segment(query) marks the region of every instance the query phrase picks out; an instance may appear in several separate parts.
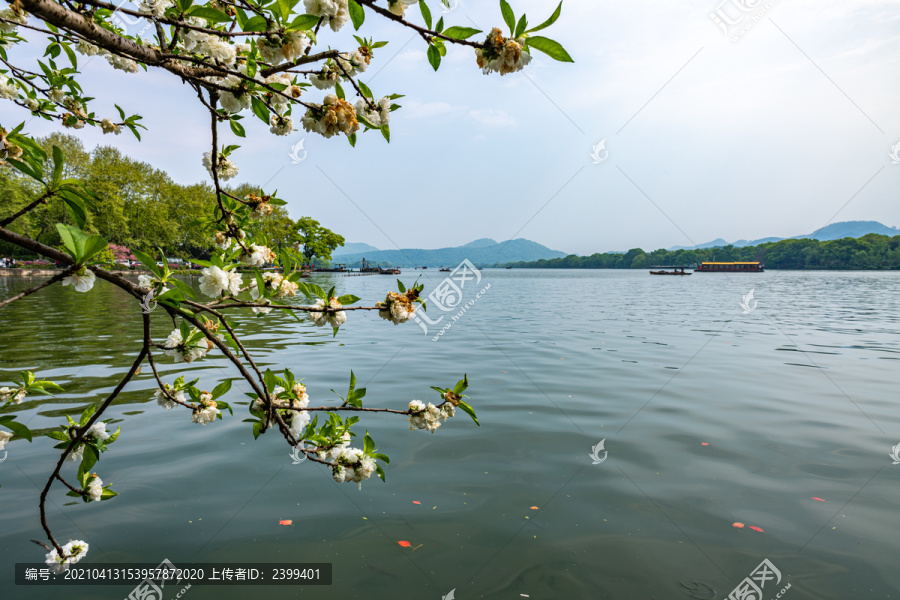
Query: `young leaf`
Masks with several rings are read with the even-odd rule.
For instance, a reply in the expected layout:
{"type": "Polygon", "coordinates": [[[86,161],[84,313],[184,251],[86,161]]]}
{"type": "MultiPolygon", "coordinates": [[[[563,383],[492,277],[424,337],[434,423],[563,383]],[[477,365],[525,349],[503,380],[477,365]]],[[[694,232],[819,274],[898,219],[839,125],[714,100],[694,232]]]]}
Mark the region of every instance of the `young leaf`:
{"type": "Polygon", "coordinates": [[[4,423],[3,422],[3,426],[9,429],[18,436],[28,440],[30,443],[32,440],[32,432],[24,425],[20,423],[13,421],[8,421],[4,423]]]}
{"type": "Polygon", "coordinates": [[[516,22],[513,10],[509,4],[506,0],[500,0],[501,11],[505,22],[509,28],[511,35],[514,35],[516,22]]]}
{"type": "Polygon", "coordinates": [[[245,131],[243,127],[237,120],[232,119],[228,122],[233,133],[239,137],[246,137],[245,131]]]}
{"type": "Polygon", "coordinates": [[[365,13],[363,7],[355,0],[348,0],[348,7],[351,19],[355,30],[359,30],[365,19],[365,13]]]}
{"type": "Polygon", "coordinates": [[[431,12],[424,0],[419,0],[419,4],[422,15],[426,25],[429,30],[432,29],[432,17],[431,12]]]}
{"type": "Polygon", "coordinates": [[[562,2],[560,2],[558,6],[552,15],[548,20],[541,24],[527,31],[529,33],[541,30],[551,25],[556,22],[559,17],[561,13],[562,2]]]}
{"type": "Polygon", "coordinates": [[[566,62],[575,62],[563,47],[563,46],[554,40],[540,36],[528,37],[526,41],[529,46],[541,51],[557,61],[566,62]]]}
{"type": "Polygon", "coordinates": [[[439,49],[434,45],[430,45],[428,48],[427,55],[429,62],[435,71],[439,69],[441,61],[441,55],[439,49]]]}
{"type": "Polygon", "coordinates": [[[481,426],[477,418],[475,412],[470,405],[468,405],[465,401],[459,400],[459,407],[465,412],[470,415],[470,416],[476,424],[476,425],[481,426]]]}
{"type": "Polygon", "coordinates": [[[454,39],[463,40],[467,39],[472,36],[482,32],[480,30],[468,27],[452,26],[444,31],[443,35],[454,39]]]}

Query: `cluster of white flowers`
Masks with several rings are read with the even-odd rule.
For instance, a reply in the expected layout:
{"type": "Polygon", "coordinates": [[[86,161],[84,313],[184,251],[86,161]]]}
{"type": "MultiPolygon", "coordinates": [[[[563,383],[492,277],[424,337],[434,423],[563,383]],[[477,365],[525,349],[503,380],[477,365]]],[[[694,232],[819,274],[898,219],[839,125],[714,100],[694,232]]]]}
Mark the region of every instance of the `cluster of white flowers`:
{"type": "Polygon", "coordinates": [[[60,573],[68,569],[69,565],[79,562],[88,552],[89,546],[86,542],[79,540],[73,540],[62,546],[63,556],[60,556],[55,548],[45,556],[45,563],[50,566],[52,571],[56,573],[60,573]]]}
{"type": "Polygon", "coordinates": [[[92,478],[88,485],[87,492],[92,501],[100,501],[102,496],[103,490],[103,482],[101,478],[95,473],[92,478]]]}
{"type": "Polygon", "coordinates": [[[185,347],[183,338],[180,331],[177,329],[171,332],[164,345],[166,355],[175,357],[175,362],[184,362],[191,363],[204,357],[214,346],[212,341],[204,338],[192,344],[191,347],[185,347]]]}
{"type": "Polygon", "coordinates": [[[317,133],[327,138],[331,137],[339,133],[343,133],[348,136],[352,135],[359,129],[359,125],[354,107],[344,99],[339,99],[335,94],[330,94],[325,97],[321,106],[313,106],[309,108],[301,121],[303,126],[306,131],[317,133]]]}
{"type": "Polygon", "coordinates": [[[0,11],[0,17],[6,21],[0,22],[0,31],[7,33],[12,33],[16,31],[18,24],[25,24],[27,20],[26,14],[22,11],[17,11],[11,8],[0,11]]]}
{"type": "Polygon", "coordinates": [[[3,75],[0,75],[0,97],[5,99],[14,100],[18,98],[18,88],[12,80],[3,75]]]}
{"type": "MultiPolygon", "coordinates": [[[[138,284],[142,289],[147,290],[153,289],[161,282],[158,278],[154,276],[145,274],[141,274],[138,278],[138,284]]],[[[169,288],[166,286],[164,286],[160,293],[166,292],[169,288]]]]}
{"type": "Polygon", "coordinates": [[[332,467],[333,477],[336,482],[357,482],[361,489],[361,482],[371,477],[376,471],[376,462],[372,457],[365,455],[361,449],[341,445],[332,449],[330,453],[333,461],[332,467]]]}
{"type": "Polygon", "coordinates": [[[200,291],[207,296],[215,298],[219,297],[225,292],[235,295],[240,291],[242,283],[242,275],[235,270],[225,270],[216,266],[211,266],[201,270],[201,276],[199,281],[200,291]]]}
{"type": "Polygon", "coordinates": [[[503,37],[501,32],[498,28],[494,28],[487,37],[484,48],[477,48],[475,52],[478,65],[486,75],[496,71],[503,75],[522,70],[532,59],[531,55],[523,49],[524,39],[514,40],[503,37]]]}
{"type": "Polygon", "coordinates": [[[306,13],[322,17],[326,17],[325,23],[329,25],[334,32],[339,31],[350,19],[347,0],[304,0],[306,13]]]}
{"type": "Polygon", "coordinates": [[[130,73],[137,73],[138,69],[138,65],[137,62],[131,59],[103,51],[105,53],[105,57],[107,61],[113,68],[130,73]]]}
{"type": "Polygon", "coordinates": [[[101,128],[104,134],[111,133],[118,135],[121,133],[121,127],[113,122],[108,118],[104,118],[101,122],[101,128]]]}
{"type": "MultiPolygon", "coordinates": [[[[154,397],[159,405],[169,411],[177,405],[177,403],[171,400],[162,390],[158,389],[154,393],[153,399],[154,397]]],[[[186,398],[184,393],[182,390],[174,391],[169,384],[165,384],[165,388],[171,396],[181,402],[186,402],[186,398]]]]}
{"type": "MultiPolygon", "coordinates": [[[[314,311],[308,313],[314,324],[320,327],[327,325],[334,327],[339,327],[346,322],[346,313],[342,309],[337,312],[329,312],[329,313],[314,311]]],[[[333,309],[341,309],[342,305],[337,299],[332,297],[327,307],[333,309]]],[[[313,307],[320,310],[326,308],[325,300],[319,299],[313,307]]]]}
{"type": "Polygon", "coordinates": [[[97,421],[90,427],[86,433],[86,435],[91,436],[100,441],[105,441],[110,438],[110,434],[106,431],[106,423],[101,421],[97,421]]]}
{"type": "Polygon", "coordinates": [[[9,440],[9,439],[13,437],[13,433],[6,431],[0,431],[0,450],[4,450],[9,440]]]}
{"type": "Polygon", "coordinates": [[[392,101],[388,97],[384,97],[378,101],[374,110],[370,108],[369,104],[365,99],[361,99],[357,102],[356,107],[357,114],[363,116],[374,125],[378,127],[389,124],[392,101]]]}
{"type": "Polygon", "coordinates": [[[409,404],[409,408],[412,413],[408,420],[410,424],[409,429],[426,429],[432,433],[440,426],[442,422],[455,415],[455,407],[449,403],[445,403],[439,408],[432,403],[428,403],[427,406],[420,400],[412,400],[409,404]]]}
{"type": "Polygon", "coordinates": [[[77,446],[74,450],[69,453],[66,459],[66,462],[80,462],[82,459],[85,445],[82,443],[77,446]]]}
{"type": "Polygon", "coordinates": [[[310,41],[303,32],[290,32],[284,35],[271,35],[267,37],[258,38],[257,44],[260,54],[264,60],[274,66],[285,60],[292,61],[301,56],[305,53],[310,44],[310,41]]]}
{"type": "Polygon", "coordinates": [[[284,136],[290,135],[293,131],[293,118],[289,115],[284,115],[272,114],[270,122],[271,126],[269,131],[275,135],[284,136]]]}
{"type": "Polygon", "coordinates": [[[266,94],[267,99],[278,112],[284,112],[290,101],[289,98],[298,98],[302,95],[302,90],[299,86],[294,84],[292,77],[286,73],[276,73],[266,78],[264,83],[274,86],[286,86],[280,93],[276,93],[269,91],[266,94]]]}
{"type": "Polygon", "coordinates": [[[14,403],[19,404],[25,398],[26,394],[25,388],[18,388],[0,387],[0,403],[5,403],[12,399],[14,403]]]}
{"type": "Polygon", "coordinates": [[[205,391],[200,394],[200,403],[202,407],[195,409],[192,413],[191,419],[193,423],[198,423],[202,425],[215,421],[221,412],[217,407],[217,403],[212,399],[212,395],[205,391]]]}
{"type": "Polygon", "coordinates": [[[418,3],[418,0],[388,0],[389,10],[391,13],[400,17],[403,17],[407,6],[413,5],[418,3]]]}
{"type": "Polygon", "coordinates": [[[72,285],[79,292],[86,292],[91,290],[94,284],[96,277],[93,271],[84,266],[82,266],[76,271],[65,277],[62,281],[63,286],[72,285]]]}
{"type": "MultiPolygon", "coordinates": [[[[219,153],[216,167],[218,178],[224,182],[238,175],[238,168],[235,163],[225,156],[219,153]]],[[[212,178],[213,175],[212,168],[212,161],[211,152],[205,152],[203,156],[202,163],[212,178]]]]}
{"type": "MultiPolygon", "coordinates": [[[[304,384],[296,382],[291,391],[296,395],[297,399],[290,398],[284,399],[278,397],[286,391],[282,386],[276,386],[271,392],[272,403],[275,408],[288,407],[296,409],[306,409],[309,404],[309,398],[304,384]]],[[[285,421],[293,437],[297,439],[301,438],[306,427],[312,419],[307,410],[290,410],[286,408],[277,411],[285,421]]],[[[265,404],[262,399],[256,397],[251,406],[252,410],[261,412],[265,410],[265,404]]],[[[268,428],[276,424],[264,417],[263,421],[268,428]]]]}
{"type": "MultiPolygon", "coordinates": [[[[298,289],[298,285],[286,279],[279,273],[263,273],[263,279],[265,287],[272,291],[275,298],[280,299],[287,297],[294,297],[298,289]]],[[[255,280],[251,284],[250,293],[251,297],[255,300],[259,299],[261,295],[255,280]]]]}
{"type": "Polygon", "coordinates": [[[363,46],[349,54],[349,62],[352,68],[349,72],[352,75],[359,73],[365,72],[371,62],[372,54],[370,48],[363,46]]]}
{"type": "Polygon", "coordinates": [[[275,253],[265,246],[264,246],[254,244],[249,247],[249,253],[242,255],[241,260],[245,265],[252,267],[261,267],[266,264],[274,262],[276,258],[275,253]]]}
{"type": "Polygon", "coordinates": [[[318,89],[322,90],[334,88],[335,84],[341,79],[342,74],[339,68],[335,65],[325,63],[327,64],[323,64],[319,72],[309,76],[309,81],[318,89]]]}
{"type": "Polygon", "coordinates": [[[76,51],[85,56],[93,56],[97,55],[100,51],[99,47],[83,39],[81,39],[75,47],[76,51]]]}
{"type": "Polygon", "coordinates": [[[375,304],[379,309],[379,316],[384,319],[390,321],[396,325],[409,321],[415,312],[416,308],[409,296],[405,294],[403,295],[389,291],[384,302],[379,301],[375,304]]]}
{"type": "Polygon", "coordinates": [[[175,5],[172,0],[140,0],[137,4],[138,11],[144,14],[151,14],[156,17],[162,17],[167,9],[175,5]]]}

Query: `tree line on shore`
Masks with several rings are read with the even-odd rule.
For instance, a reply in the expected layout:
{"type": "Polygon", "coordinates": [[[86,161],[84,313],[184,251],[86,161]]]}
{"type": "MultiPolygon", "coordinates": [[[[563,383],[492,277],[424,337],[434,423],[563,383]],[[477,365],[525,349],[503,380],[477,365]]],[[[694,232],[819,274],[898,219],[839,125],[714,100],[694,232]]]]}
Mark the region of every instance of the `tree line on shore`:
{"type": "MultiPolygon", "coordinates": [[[[207,183],[185,185],[174,182],[167,174],[147,163],[132,159],[111,146],[98,146],[89,152],[79,139],[71,135],[55,133],[37,141],[48,151],[55,145],[65,152],[66,160],[63,177],[77,179],[96,195],[93,215],[84,229],[87,233],[100,235],[112,245],[155,253],[158,247],[169,257],[185,259],[209,257],[214,242],[204,233],[205,225],[197,219],[213,219],[217,199],[212,186],[207,183]]],[[[331,258],[331,251],[344,244],[344,238],[322,226],[310,217],[291,218],[284,206],[275,205],[270,213],[257,219],[248,235],[264,234],[272,242],[274,250],[296,245],[309,263],[324,264],[331,258]]],[[[50,246],[60,247],[61,241],[55,223],[72,223],[61,199],[54,198],[16,220],[9,229],[50,246]]],[[[0,168],[0,219],[10,216],[36,199],[41,193],[32,181],[7,165],[0,168]]],[[[16,245],[0,241],[0,256],[26,258],[29,252],[16,245]]],[[[241,184],[226,190],[240,199],[251,193],[261,194],[259,187],[251,184],[241,184]]],[[[109,252],[105,259],[120,258],[109,252]]]]}
{"type": "Polygon", "coordinates": [[[647,252],[640,248],[634,248],[625,253],[596,253],[590,256],[571,255],[563,258],[515,263],[514,267],[527,268],[642,269],[657,266],[690,266],[705,262],[729,262],[758,261],[767,268],[782,269],[900,269],[900,236],[891,237],[877,234],[869,234],[859,238],[846,238],[821,242],[814,239],[790,239],[744,247],[727,246],[723,247],[673,251],[664,249],[647,252]]]}

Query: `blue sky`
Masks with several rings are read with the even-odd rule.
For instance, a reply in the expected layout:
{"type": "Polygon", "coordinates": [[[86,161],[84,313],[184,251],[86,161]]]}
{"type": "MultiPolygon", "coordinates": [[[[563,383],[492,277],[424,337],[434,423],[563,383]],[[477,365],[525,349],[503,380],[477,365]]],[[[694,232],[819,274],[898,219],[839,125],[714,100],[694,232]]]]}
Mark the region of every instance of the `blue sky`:
{"type": "MultiPolygon", "coordinates": [[[[342,138],[325,139],[299,130],[287,138],[272,136],[260,121],[247,117],[248,137],[233,157],[241,170],[238,179],[277,188],[293,216],[310,215],[354,242],[367,242],[380,248],[457,246],[478,238],[524,237],[570,253],[691,245],[720,237],[730,240],[806,234],[832,221],[873,220],[900,226],[900,168],[888,155],[900,138],[900,0],[729,0],[651,1],[567,0],[558,24],[544,33],[564,44],[577,63],[564,65],[539,54],[523,72],[502,77],[480,73],[471,48],[451,47],[438,74],[426,62],[423,42],[410,31],[370,15],[363,35],[390,41],[361,78],[378,94],[403,93],[403,109],[392,114],[393,141],[388,145],[377,132],[362,136],[355,150],[342,138]],[[769,8],[737,42],[728,39],[709,16],[719,8],[731,18],[757,13],[738,11],[742,4],[769,8]],[[301,164],[291,164],[290,149],[302,139],[307,155],[301,164]],[[609,158],[596,165],[589,153],[604,138],[609,158]]],[[[200,158],[208,148],[208,118],[190,90],[164,72],[125,74],[96,59],[84,69],[83,84],[100,116],[114,116],[113,103],[144,116],[148,129],[140,143],[124,133],[116,137],[85,130],[79,132],[88,147],[110,143],[188,183],[207,177],[200,158]]],[[[502,24],[498,3],[460,0],[446,22],[485,29],[502,24]]],[[[534,24],[551,14],[555,1],[519,0],[510,3],[534,24]]],[[[5,127],[28,117],[3,101],[0,116],[5,127]]],[[[321,42],[349,48],[350,26],[321,42]]],[[[34,119],[28,132],[40,135],[52,131],[52,125],[34,119]]],[[[430,1],[434,14],[440,13],[439,0],[430,1]]],[[[316,101],[323,93],[312,91],[306,96],[316,101]]]]}

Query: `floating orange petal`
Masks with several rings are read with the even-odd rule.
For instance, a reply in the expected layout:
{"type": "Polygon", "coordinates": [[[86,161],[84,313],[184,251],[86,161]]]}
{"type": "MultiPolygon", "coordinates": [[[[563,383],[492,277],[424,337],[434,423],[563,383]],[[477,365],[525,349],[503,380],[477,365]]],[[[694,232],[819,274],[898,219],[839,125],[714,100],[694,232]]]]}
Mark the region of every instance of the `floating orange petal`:
{"type": "Polygon", "coordinates": [[[412,501],[413,504],[421,504],[421,502],[419,501],[412,501]]]}
{"type": "Polygon", "coordinates": [[[742,528],[745,526],[744,524],[739,522],[735,522],[734,524],[733,522],[733,527],[738,528],[742,528]]]}
{"type": "Polygon", "coordinates": [[[410,547],[411,545],[412,544],[408,541],[398,541],[397,543],[402,547],[410,547]]]}
{"type": "Polygon", "coordinates": [[[292,525],[292,520],[280,520],[279,523],[280,525],[287,526],[292,525]]]}
{"type": "Polygon", "coordinates": [[[812,499],[817,501],[824,502],[825,502],[825,500],[821,498],[817,497],[812,497],[812,499]]]}
{"type": "Polygon", "coordinates": [[[708,443],[704,442],[700,444],[703,446],[707,446],[710,444],[708,443]]]}
{"type": "Polygon", "coordinates": [[[534,510],[538,510],[540,508],[537,506],[531,506],[530,509],[534,510]]]}
{"type": "Polygon", "coordinates": [[[749,528],[755,531],[760,532],[764,532],[764,531],[761,527],[755,526],[749,526],[749,528]]]}

